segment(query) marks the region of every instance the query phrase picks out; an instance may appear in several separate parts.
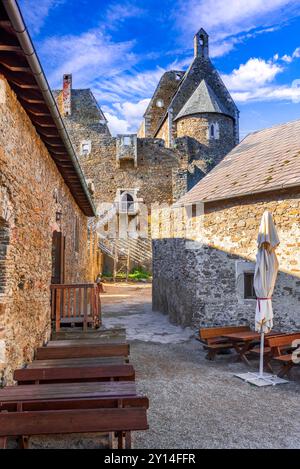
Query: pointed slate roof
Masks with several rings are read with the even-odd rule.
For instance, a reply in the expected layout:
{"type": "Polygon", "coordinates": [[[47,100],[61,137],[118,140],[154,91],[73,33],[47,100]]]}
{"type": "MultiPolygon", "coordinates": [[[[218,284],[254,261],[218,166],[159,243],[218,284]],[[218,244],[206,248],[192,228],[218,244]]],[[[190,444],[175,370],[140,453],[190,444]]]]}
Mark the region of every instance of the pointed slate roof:
{"type": "Polygon", "coordinates": [[[229,114],[228,110],[222,104],[212,89],[208,84],[204,78],[198,86],[194,92],[183,107],[179,112],[175,119],[176,120],[182,117],[194,114],[205,113],[216,113],[229,114]]]}

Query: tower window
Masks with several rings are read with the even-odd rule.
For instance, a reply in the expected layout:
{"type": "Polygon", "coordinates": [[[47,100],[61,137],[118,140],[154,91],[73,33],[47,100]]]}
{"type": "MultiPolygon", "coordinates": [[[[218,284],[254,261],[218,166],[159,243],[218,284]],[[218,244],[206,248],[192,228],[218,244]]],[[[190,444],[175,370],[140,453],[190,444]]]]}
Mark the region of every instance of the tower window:
{"type": "Polygon", "coordinates": [[[162,99],[158,99],[156,102],[156,106],[159,108],[162,108],[164,105],[164,101],[162,99]]]}
{"type": "Polygon", "coordinates": [[[219,127],[218,123],[211,123],[209,124],[208,133],[208,139],[215,140],[219,139],[219,127]]]}
{"type": "Polygon", "coordinates": [[[131,144],[131,138],[128,136],[124,136],[123,139],[123,144],[126,146],[130,146],[131,144]]]}

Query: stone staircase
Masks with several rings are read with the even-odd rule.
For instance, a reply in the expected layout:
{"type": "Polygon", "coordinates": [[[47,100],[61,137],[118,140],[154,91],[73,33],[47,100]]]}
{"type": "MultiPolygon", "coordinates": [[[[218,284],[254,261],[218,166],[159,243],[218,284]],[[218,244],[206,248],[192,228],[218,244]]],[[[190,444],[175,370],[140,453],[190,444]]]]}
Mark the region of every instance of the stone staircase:
{"type": "Polygon", "coordinates": [[[123,270],[125,264],[127,270],[128,263],[132,264],[133,263],[145,268],[149,268],[149,264],[151,264],[152,258],[152,246],[151,239],[138,239],[129,238],[125,239],[103,239],[99,241],[99,246],[103,253],[116,260],[118,273],[123,270]]]}
{"type": "Polygon", "coordinates": [[[115,204],[106,208],[104,207],[95,220],[90,220],[89,225],[90,229],[97,230],[100,235],[98,245],[103,253],[113,259],[114,263],[114,275],[120,272],[124,272],[128,275],[129,266],[136,265],[148,269],[151,267],[152,257],[152,245],[150,228],[148,238],[137,238],[133,237],[135,233],[131,236],[130,235],[126,238],[115,238],[107,237],[104,229],[101,235],[101,229],[113,219],[117,213],[117,207],[115,204]]]}

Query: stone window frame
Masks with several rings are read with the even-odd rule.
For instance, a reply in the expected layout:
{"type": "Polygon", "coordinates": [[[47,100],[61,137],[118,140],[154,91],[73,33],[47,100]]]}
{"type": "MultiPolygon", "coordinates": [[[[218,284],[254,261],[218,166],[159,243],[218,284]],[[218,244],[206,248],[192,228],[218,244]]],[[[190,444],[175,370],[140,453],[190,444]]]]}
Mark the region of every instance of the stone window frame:
{"type": "Polygon", "coordinates": [[[236,273],[236,293],[239,304],[248,305],[256,305],[256,298],[245,298],[245,285],[244,281],[245,277],[245,274],[250,274],[248,273],[254,274],[255,270],[255,263],[250,261],[244,260],[238,260],[235,265],[236,273]]]}
{"type": "Polygon", "coordinates": [[[91,153],[92,149],[92,145],[91,140],[83,140],[85,141],[81,141],[80,146],[80,154],[83,156],[87,156],[91,153]],[[87,151],[84,151],[84,147],[87,147],[87,151]]]}
{"type": "Polygon", "coordinates": [[[220,136],[219,122],[210,122],[208,128],[208,136],[207,134],[208,140],[219,140],[220,136]],[[213,128],[213,133],[212,131],[213,128]]]}

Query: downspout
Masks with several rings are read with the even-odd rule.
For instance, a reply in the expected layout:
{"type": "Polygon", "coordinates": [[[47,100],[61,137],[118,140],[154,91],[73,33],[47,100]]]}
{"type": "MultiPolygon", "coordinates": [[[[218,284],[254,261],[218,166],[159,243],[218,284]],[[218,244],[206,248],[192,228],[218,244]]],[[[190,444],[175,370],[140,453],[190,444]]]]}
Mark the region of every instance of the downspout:
{"type": "Polygon", "coordinates": [[[18,5],[15,0],[2,0],[7,13],[29,64],[36,81],[41,91],[60,135],[77,173],[86,196],[92,209],[95,217],[96,214],[96,209],[88,189],[84,176],[68,134],[46,78],[25,25],[18,5]]]}

